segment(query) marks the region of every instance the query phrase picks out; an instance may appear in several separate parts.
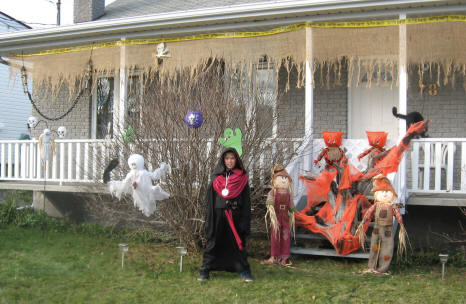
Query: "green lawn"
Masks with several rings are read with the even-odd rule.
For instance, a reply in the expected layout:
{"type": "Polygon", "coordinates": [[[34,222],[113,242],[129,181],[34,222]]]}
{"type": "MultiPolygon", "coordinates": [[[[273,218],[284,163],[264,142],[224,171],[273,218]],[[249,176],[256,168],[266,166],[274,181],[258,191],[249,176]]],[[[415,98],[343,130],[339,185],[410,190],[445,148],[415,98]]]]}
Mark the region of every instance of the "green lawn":
{"type": "Polygon", "coordinates": [[[462,303],[466,303],[465,286],[466,269],[447,265],[447,274],[445,282],[441,282],[440,265],[402,269],[396,268],[391,276],[360,275],[359,271],[365,268],[367,262],[344,259],[332,259],[313,257],[295,257],[293,268],[286,268],[274,265],[261,265],[260,261],[267,255],[267,243],[259,240],[250,240],[250,261],[255,281],[249,284],[243,282],[233,274],[218,272],[211,273],[211,280],[202,283],[196,280],[201,259],[200,255],[190,253],[184,260],[184,271],[179,274],[178,257],[174,244],[158,244],[130,243],[129,251],[125,259],[125,268],[121,270],[121,257],[118,247],[118,241],[107,238],[88,237],[70,232],[46,232],[44,236],[39,230],[19,228],[14,226],[3,226],[0,230],[0,303],[462,303]]]}

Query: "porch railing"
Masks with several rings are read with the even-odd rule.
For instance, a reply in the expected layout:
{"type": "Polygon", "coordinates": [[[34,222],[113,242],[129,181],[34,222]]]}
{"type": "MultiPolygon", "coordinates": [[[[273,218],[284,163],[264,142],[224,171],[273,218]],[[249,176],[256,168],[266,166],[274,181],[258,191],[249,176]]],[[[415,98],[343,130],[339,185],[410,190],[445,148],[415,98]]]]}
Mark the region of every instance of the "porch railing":
{"type": "MultiPolygon", "coordinates": [[[[103,166],[109,162],[111,154],[115,152],[112,148],[112,142],[108,140],[76,139],[56,139],[55,144],[55,152],[47,163],[42,163],[39,147],[37,140],[0,140],[0,180],[11,181],[39,181],[85,183],[93,182],[102,178],[103,166]]],[[[281,139],[273,142],[266,140],[265,144],[270,148],[255,157],[250,156],[249,161],[255,163],[249,171],[251,179],[258,179],[262,182],[269,182],[264,181],[270,171],[270,156],[278,151],[285,154],[292,153],[297,150],[303,139],[281,139]]],[[[130,146],[131,153],[137,153],[134,149],[130,146]]],[[[150,170],[150,164],[146,164],[150,170]]]]}
{"type": "MultiPolygon", "coordinates": [[[[69,140],[55,140],[56,146],[56,152],[46,164],[42,164],[37,140],[0,140],[0,180],[23,181],[87,182],[92,182],[102,177],[102,165],[109,162],[112,142],[104,140],[81,139],[69,140]]],[[[439,193],[466,193],[466,138],[427,138],[413,140],[411,150],[407,152],[407,175],[403,180],[408,192],[439,193]]],[[[313,142],[312,155],[304,155],[298,162],[294,175],[304,174],[302,161],[306,158],[316,159],[323,141],[316,138],[313,142]]],[[[296,152],[303,139],[285,139],[281,144],[280,151],[284,153],[291,153],[296,152]]],[[[345,140],[344,145],[348,147],[357,146],[357,151],[350,147],[348,153],[353,159],[364,144],[356,140],[345,140]]],[[[267,168],[267,155],[260,155],[258,168],[267,168]]],[[[267,173],[250,170],[250,174],[259,174],[261,179],[265,178],[267,173]]]]}
{"type": "Polygon", "coordinates": [[[412,141],[412,151],[407,155],[410,174],[408,184],[407,192],[430,193],[466,193],[466,138],[425,138],[412,141]]]}
{"type": "Polygon", "coordinates": [[[97,176],[101,176],[101,171],[100,162],[108,159],[108,142],[104,140],[55,140],[55,152],[45,164],[41,159],[38,142],[37,140],[0,140],[0,180],[23,181],[45,181],[43,180],[58,182],[93,182],[97,176]]]}

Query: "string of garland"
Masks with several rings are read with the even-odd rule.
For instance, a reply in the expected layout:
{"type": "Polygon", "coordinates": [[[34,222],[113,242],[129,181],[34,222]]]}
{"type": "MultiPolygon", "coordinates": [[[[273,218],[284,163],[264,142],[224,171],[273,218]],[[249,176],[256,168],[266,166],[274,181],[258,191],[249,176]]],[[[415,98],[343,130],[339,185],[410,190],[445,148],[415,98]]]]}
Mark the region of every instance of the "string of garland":
{"type": "Polygon", "coordinates": [[[466,22],[466,15],[444,15],[440,16],[420,17],[413,18],[381,20],[359,21],[337,22],[305,22],[274,28],[270,30],[257,32],[235,32],[209,33],[177,37],[168,37],[149,39],[144,39],[122,40],[99,43],[95,43],[88,45],[84,45],[65,48],[45,50],[39,52],[21,55],[18,54],[14,56],[22,56],[26,57],[68,53],[96,49],[100,49],[109,47],[137,45],[142,45],[157,44],[163,42],[175,42],[208,39],[246,38],[266,36],[295,31],[307,28],[367,28],[408,25],[449,22],[466,22]]]}
{"type": "Polygon", "coordinates": [[[75,99],[71,107],[63,114],[57,117],[53,118],[46,115],[41,112],[34,101],[29,91],[30,90],[25,91],[33,107],[40,116],[47,120],[53,121],[57,121],[62,119],[68,115],[76,106],[84,91],[84,87],[83,89],[82,87],[79,93],[75,99]]]}

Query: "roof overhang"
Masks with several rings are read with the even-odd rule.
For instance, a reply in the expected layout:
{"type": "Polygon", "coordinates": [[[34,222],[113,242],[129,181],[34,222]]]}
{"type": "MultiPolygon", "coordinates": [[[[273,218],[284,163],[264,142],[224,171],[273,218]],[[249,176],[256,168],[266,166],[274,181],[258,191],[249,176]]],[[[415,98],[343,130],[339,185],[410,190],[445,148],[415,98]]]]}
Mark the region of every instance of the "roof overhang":
{"type": "Polygon", "coordinates": [[[404,1],[396,0],[378,1],[356,0],[345,1],[341,0],[324,0],[318,1],[306,0],[280,1],[274,2],[246,4],[215,8],[202,9],[136,17],[96,21],[51,28],[20,31],[0,35],[0,55],[4,56],[22,52],[27,53],[46,49],[66,47],[95,42],[113,41],[123,39],[135,39],[174,36],[211,32],[249,30],[273,26],[278,26],[302,22],[324,21],[369,18],[396,18],[399,14],[414,15],[461,13],[466,12],[466,5],[464,1],[436,0],[412,0],[404,1]]]}

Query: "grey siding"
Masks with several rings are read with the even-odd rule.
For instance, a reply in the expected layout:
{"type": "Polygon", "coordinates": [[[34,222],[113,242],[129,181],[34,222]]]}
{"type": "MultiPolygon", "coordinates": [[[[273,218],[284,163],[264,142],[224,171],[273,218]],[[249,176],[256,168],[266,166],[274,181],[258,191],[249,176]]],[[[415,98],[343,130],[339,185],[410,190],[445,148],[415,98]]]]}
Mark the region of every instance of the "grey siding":
{"type": "MultiPolygon", "coordinates": [[[[65,126],[67,130],[66,139],[83,139],[90,138],[91,114],[91,101],[89,97],[85,96],[80,98],[75,108],[63,119],[56,121],[47,121],[48,125],[51,130],[55,130],[60,126],[65,126]]],[[[42,96],[36,96],[42,94],[34,94],[35,98],[34,99],[40,111],[50,117],[57,117],[65,113],[71,106],[74,99],[70,100],[67,88],[63,87],[58,94],[55,100],[50,99],[42,96]]],[[[45,127],[45,123],[40,123],[32,133],[36,139],[42,132],[45,127]]],[[[45,120],[33,109],[33,115],[39,119],[45,120]]]]}
{"type": "Polygon", "coordinates": [[[305,134],[305,88],[296,88],[297,76],[297,71],[293,69],[290,75],[290,89],[285,93],[285,87],[287,79],[287,73],[284,68],[280,70],[279,77],[279,99],[277,104],[278,124],[278,137],[285,138],[302,138],[305,134]]]}

